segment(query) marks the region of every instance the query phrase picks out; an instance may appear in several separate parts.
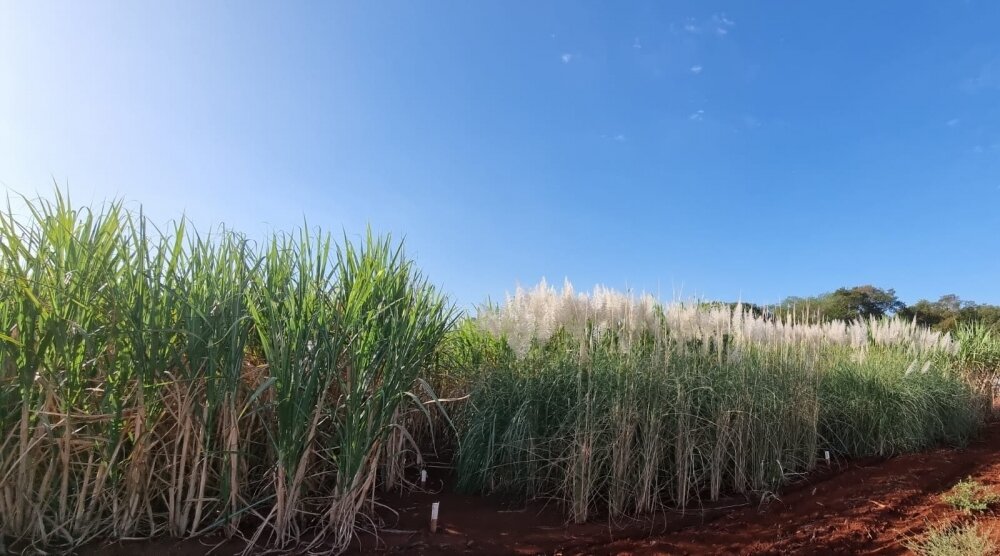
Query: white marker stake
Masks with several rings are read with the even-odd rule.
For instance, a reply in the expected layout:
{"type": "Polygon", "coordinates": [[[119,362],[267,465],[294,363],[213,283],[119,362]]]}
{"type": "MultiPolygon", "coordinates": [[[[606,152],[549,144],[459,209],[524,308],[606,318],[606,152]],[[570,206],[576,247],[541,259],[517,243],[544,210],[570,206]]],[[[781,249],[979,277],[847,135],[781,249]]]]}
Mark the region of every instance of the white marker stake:
{"type": "Polygon", "coordinates": [[[824,453],[826,462],[829,466],[830,462],[830,453],[827,449],[824,453]]]}
{"type": "Polygon", "coordinates": [[[437,528],[437,524],[439,511],[439,502],[432,503],[431,513],[430,532],[435,533],[437,528]]]}
{"type": "Polygon", "coordinates": [[[426,486],[427,476],[427,471],[422,469],[420,472],[420,479],[421,485],[422,487],[426,486]]]}

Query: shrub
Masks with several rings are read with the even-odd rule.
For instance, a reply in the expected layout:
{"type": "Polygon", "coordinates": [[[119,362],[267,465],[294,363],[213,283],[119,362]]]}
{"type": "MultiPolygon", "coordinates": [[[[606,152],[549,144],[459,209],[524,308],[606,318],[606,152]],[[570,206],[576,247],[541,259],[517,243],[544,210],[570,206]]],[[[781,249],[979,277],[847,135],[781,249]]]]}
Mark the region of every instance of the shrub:
{"type": "Polygon", "coordinates": [[[968,477],[957,484],[946,493],[942,495],[942,501],[966,513],[982,512],[986,510],[992,505],[1000,501],[1000,495],[990,488],[968,477]]]}
{"type": "Polygon", "coordinates": [[[907,542],[906,547],[918,556],[989,556],[997,553],[998,546],[975,522],[963,525],[933,528],[925,534],[922,539],[907,542]]]}

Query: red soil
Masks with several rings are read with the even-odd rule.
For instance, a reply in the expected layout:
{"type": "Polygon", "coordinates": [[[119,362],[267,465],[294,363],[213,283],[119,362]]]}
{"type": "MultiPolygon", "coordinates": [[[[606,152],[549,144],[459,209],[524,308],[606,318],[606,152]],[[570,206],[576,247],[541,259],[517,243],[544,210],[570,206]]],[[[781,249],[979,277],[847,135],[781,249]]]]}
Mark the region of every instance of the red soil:
{"type": "MultiPolygon", "coordinates": [[[[509,509],[497,500],[447,493],[417,493],[383,500],[397,515],[387,511],[387,524],[378,538],[366,534],[351,551],[355,553],[444,554],[906,554],[903,541],[923,532],[929,526],[969,519],[941,502],[938,496],[960,480],[970,476],[1000,490],[1000,422],[987,427],[980,438],[964,450],[941,449],[879,461],[851,462],[815,473],[764,501],[729,500],[707,510],[665,515],[653,521],[611,524],[605,522],[565,526],[558,508],[535,505],[509,509]],[[432,535],[427,529],[430,507],[432,501],[441,502],[438,532],[432,535]]],[[[152,541],[91,546],[81,553],[119,555],[204,555],[217,543],[204,539],[193,541],[152,541]]],[[[977,521],[1000,542],[1000,513],[988,512],[977,521]]],[[[243,545],[227,540],[211,553],[225,555],[241,551],[243,545]]]]}
{"type": "MultiPolygon", "coordinates": [[[[785,491],[779,498],[763,506],[743,508],[698,527],[687,528],[675,534],[640,540],[620,541],[589,547],[589,552],[610,554],[907,554],[903,542],[925,531],[928,526],[955,523],[969,518],[940,501],[940,495],[962,479],[970,476],[1000,492],[1000,422],[986,428],[981,438],[964,450],[939,449],[929,452],[901,456],[884,461],[852,464],[843,472],[824,478],[814,478],[785,491]]],[[[1000,514],[992,511],[979,517],[978,523],[1000,543],[1000,514]]]]}

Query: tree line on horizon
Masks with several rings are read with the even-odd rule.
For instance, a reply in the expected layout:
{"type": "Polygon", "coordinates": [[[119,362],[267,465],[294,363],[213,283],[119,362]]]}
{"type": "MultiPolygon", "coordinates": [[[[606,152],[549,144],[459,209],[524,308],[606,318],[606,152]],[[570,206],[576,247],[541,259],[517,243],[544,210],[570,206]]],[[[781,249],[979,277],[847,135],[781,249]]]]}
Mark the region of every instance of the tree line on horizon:
{"type": "Polygon", "coordinates": [[[818,320],[849,320],[895,316],[911,320],[939,331],[950,332],[962,325],[978,324],[1000,330],[1000,306],[965,300],[954,294],[943,295],[935,301],[923,299],[909,305],[898,298],[894,289],[882,289],[869,284],[851,287],[841,287],[834,291],[808,297],[788,297],[777,306],[768,308],[750,305],[750,309],[756,313],[780,316],[795,314],[818,320]]]}

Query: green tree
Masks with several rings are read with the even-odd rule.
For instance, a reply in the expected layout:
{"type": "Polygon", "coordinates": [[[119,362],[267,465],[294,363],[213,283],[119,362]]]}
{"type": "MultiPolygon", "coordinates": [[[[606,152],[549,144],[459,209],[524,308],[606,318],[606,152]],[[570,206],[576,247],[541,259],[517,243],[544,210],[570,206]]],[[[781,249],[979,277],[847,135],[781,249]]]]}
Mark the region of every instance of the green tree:
{"type": "Polygon", "coordinates": [[[920,324],[944,331],[953,331],[961,324],[980,323],[989,327],[1000,328],[1000,306],[985,304],[979,304],[969,301],[962,301],[957,295],[949,294],[940,297],[936,302],[921,300],[900,311],[899,315],[905,318],[914,319],[920,324]]]}
{"type": "MultiPolygon", "coordinates": [[[[899,315],[904,318],[914,320],[919,324],[940,329],[954,327],[957,313],[957,309],[953,309],[954,305],[950,299],[945,302],[933,302],[926,300],[920,300],[900,311],[899,315]]],[[[949,295],[943,297],[954,298],[957,302],[957,297],[949,295]]]]}
{"type": "Polygon", "coordinates": [[[809,298],[788,298],[781,304],[786,309],[794,305],[797,310],[807,310],[817,311],[824,319],[849,320],[873,317],[877,318],[892,315],[906,308],[905,304],[899,300],[893,289],[883,289],[870,285],[863,285],[850,288],[840,288],[832,292],[809,298]]]}

